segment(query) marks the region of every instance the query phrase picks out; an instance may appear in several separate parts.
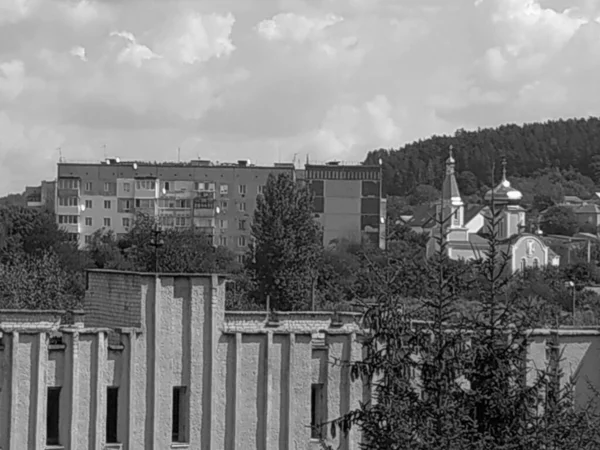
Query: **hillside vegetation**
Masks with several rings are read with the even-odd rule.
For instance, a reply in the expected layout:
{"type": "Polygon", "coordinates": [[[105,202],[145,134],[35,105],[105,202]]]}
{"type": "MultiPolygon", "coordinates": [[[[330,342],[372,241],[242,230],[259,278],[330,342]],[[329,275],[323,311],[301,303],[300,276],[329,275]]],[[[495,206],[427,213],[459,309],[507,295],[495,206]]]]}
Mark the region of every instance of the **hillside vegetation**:
{"type": "Polygon", "coordinates": [[[505,157],[507,161],[507,171],[514,184],[526,186],[546,177],[544,182],[557,183],[564,189],[559,195],[592,196],[596,184],[600,184],[600,118],[589,118],[552,121],[522,125],[504,125],[497,128],[472,131],[459,130],[452,136],[436,136],[408,144],[398,149],[375,150],[368,153],[365,163],[376,164],[381,157],[384,167],[384,190],[389,195],[401,197],[411,195],[419,185],[430,185],[439,189],[443,179],[445,159],[450,145],[454,148],[459,183],[464,195],[480,195],[481,190],[491,185],[491,164],[496,163],[495,179],[498,180],[501,172],[500,161],[505,157]]]}

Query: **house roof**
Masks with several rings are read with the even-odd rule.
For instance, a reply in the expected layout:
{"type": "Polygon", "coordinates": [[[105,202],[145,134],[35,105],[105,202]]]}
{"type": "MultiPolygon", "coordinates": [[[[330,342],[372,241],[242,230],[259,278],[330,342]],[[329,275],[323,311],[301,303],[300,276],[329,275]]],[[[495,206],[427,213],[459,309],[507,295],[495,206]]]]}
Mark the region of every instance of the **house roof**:
{"type": "MultiPolygon", "coordinates": [[[[436,204],[432,205],[424,205],[416,209],[411,219],[406,224],[412,227],[433,228],[436,224],[436,204]]],[[[478,215],[485,207],[484,205],[474,204],[469,204],[464,206],[464,224],[466,225],[478,215]]]]}
{"type": "Polygon", "coordinates": [[[579,206],[574,209],[575,214],[600,214],[600,208],[598,205],[594,204],[584,204],[580,206],[579,206]]]}
{"type": "Polygon", "coordinates": [[[583,200],[580,198],[576,196],[571,196],[565,195],[564,198],[564,202],[571,203],[583,203],[583,200]]]}

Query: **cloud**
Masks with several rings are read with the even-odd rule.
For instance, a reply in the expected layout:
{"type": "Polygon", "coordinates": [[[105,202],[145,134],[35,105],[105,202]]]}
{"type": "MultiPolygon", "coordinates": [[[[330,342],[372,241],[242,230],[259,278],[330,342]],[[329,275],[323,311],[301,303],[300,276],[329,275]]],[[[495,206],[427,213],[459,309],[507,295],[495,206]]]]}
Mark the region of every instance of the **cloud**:
{"type": "Polygon", "coordinates": [[[328,14],[320,17],[308,17],[292,13],[282,13],[274,16],[270,19],[264,20],[257,24],[256,29],[259,35],[265,39],[275,41],[288,39],[297,42],[303,42],[309,39],[317,39],[324,30],[343,21],[343,18],[332,14],[328,14]]]}
{"type": "Polygon", "coordinates": [[[0,98],[3,97],[11,101],[16,99],[22,91],[24,87],[24,65],[22,61],[18,60],[13,60],[4,63],[0,63],[0,98]]]}
{"type": "Polygon", "coordinates": [[[104,143],[111,153],[122,158],[175,159],[178,146],[183,159],[202,156],[222,161],[248,158],[266,164],[291,157],[359,161],[373,148],[392,147],[433,134],[451,133],[457,129],[575,116],[600,115],[595,93],[600,75],[600,2],[593,0],[427,0],[283,0],[248,3],[240,0],[192,2],[188,0],[153,1],[71,0],[0,0],[0,159],[4,164],[0,177],[0,194],[54,176],[58,145],[66,158],[102,159],[104,143]],[[35,162],[31,165],[15,164],[17,154],[35,162]]]}
{"type": "Polygon", "coordinates": [[[197,12],[186,11],[173,20],[171,24],[156,45],[165,56],[170,55],[179,62],[186,64],[202,63],[214,58],[221,58],[229,56],[236,48],[231,40],[232,29],[235,22],[233,14],[229,13],[224,15],[214,14],[203,15],[197,12]]]}
{"type": "Polygon", "coordinates": [[[76,46],[71,49],[69,53],[73,56],[74,56],[85,62],[87,61],[86,52],[85,48],[80,46],[76,46]]]}

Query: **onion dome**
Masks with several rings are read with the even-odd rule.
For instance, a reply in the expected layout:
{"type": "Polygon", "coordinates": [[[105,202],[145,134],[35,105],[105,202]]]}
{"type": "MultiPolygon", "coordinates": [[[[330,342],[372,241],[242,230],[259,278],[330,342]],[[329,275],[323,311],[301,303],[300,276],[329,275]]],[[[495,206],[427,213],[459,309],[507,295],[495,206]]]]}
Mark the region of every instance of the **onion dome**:
{"type": "Polygon", "coordinates": [[[493,193],[494,203],[518,203],[522,198],[522,193],[516,189],[512,187],[506,176],[506,161],[504,160],[502,164],[503,166],[503,172],[502,181],[494,189],[487,192],[484,197],[485,201],[490,202],[492,201],[492,195],[493,193]]]}

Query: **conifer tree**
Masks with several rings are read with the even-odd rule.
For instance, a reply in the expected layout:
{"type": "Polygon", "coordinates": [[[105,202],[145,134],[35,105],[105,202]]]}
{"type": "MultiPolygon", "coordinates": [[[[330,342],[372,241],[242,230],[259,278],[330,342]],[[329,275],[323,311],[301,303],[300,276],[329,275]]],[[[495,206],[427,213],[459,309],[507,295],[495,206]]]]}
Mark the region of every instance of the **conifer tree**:
{"type": "MultiPolygon", "coordinates": [[[[549,342],[549,365],[541,370],[528,368],[526,358],[533,318],[528,314],[523,299],[509,291],[508,251],[500,249],[497,229],[501,214],[492,204],[489,220],[488,248],[482,258],[471,264],[462,266],[462,273],[452,270],[447,251],[445,224],[449,218],[439,217],[440,232],[437,238],[437,255],[424,263],[431,290],[424,289],[422,307],[432,320],[417,322],[401,308],[402,295],[389,272],[374,266],[373,276],[378,285],[376,303],[366,306],[362,319],[364,359],[347,363],[353,380],[365,383],[371,395],[360,407],[322,426],[327,429],[331,438],[356,426],[362,435],[361,449],[402,450],[571,450],[600,448],[600,417],[596,408],[597,398],[593,397],[587,405],[574,405],[572,380],[560,383],[558,332],[549,342]],[[459,278],[480,294],[480,307],[467,316],[458,316],[455,309],[459,278]]],[[[321,444],[330,449],[325,438],[321,444]]],[[[402,260],[397,260],[392,264],[402,264],[402,260]]]]}

